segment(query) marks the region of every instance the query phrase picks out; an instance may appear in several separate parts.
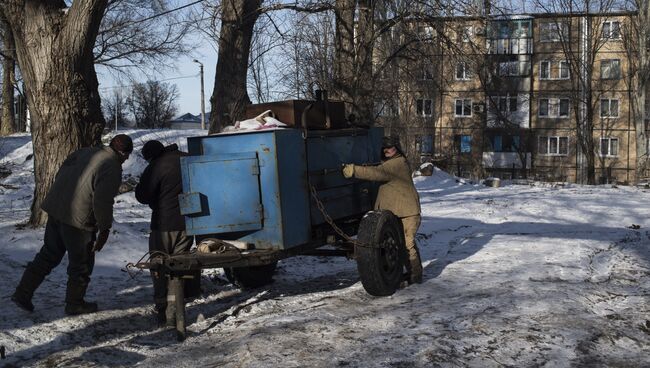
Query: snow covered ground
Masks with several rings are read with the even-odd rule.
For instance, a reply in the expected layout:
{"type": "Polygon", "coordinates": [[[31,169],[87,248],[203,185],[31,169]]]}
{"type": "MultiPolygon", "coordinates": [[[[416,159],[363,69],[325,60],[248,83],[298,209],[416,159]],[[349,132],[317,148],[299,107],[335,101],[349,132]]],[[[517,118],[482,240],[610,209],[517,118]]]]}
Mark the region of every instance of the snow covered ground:
{"type": "MultiPolygon", "coordinates": [[[[355,262],[336,258],[296,257],[281,262],[273,284],[260,290],[242,291],[226,283],[219,269],[203,273],[204,297],[188,305],[189,339],[179,344],[173,332],[156,327],[151,312],[152,287],[147,273],[131,277],[125,270],[126,263],[137,261],[146,251],[149,210],[128,193],[118,196],[115,211],[116,224],[106,247],[98,255],[88,297],[100,303],[100,313],[70,318],[63,313],[66,263],[58,267],[37,291],[34,300],[36,311],[28,315],[8,300],[24,269],[41,245],[43,230],[20,226],[26,221],[33,188],[31,144],[26,134],[0,139],[0,164],[13,172],[0,181],[0,278],[0,344],[7,350],[0,366],[52,366],[235,367],[452,367],[459,366],[482,367],[650,366],[650,330],[643,325],[650,319],[650,192],[643,188],[603,186],[506,185],[496,188],[460,183],[443,172],[415,179],[422,200],[423,218],[418,237],[425,270],[425,283],[400,290],[390,298],[369,297],[359,283],[355,262]]],[[[138,149],[148,139],[157,138],[169,143],[185,143],[183,135],[200,133],[184,131],[131,131],[138,149]]],[[[135,154],[125,165],[125,175],[138,175],[146,163],[135,154]]]]}

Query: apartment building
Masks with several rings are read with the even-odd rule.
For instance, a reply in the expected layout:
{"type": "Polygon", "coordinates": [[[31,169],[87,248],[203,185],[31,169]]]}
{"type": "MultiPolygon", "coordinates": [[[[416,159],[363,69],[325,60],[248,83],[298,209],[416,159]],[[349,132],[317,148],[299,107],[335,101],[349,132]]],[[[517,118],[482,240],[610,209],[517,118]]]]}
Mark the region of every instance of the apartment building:
{"type": "Polygon", "coordinates": [[[378,121],[391,133],[400,135],[413,164],[429,160],[460,176],[474,178],[493,176],[504,178],[529,177],[555,181],[586,182],[591,166],[597,182],[632,182],[636,180],[637,154],[635,132],[635,115],[631,108],[635,83],[629,60],[633,55],[624,31],[636,14],[626,12],[606,14],[542,14],[489,17],[456,17],[417,22],[409,36],[403,28],[400,43],[410,36],[418,38],[404,60],[382,64],[383,79],[378,82],[377,105],[378,121]]]}

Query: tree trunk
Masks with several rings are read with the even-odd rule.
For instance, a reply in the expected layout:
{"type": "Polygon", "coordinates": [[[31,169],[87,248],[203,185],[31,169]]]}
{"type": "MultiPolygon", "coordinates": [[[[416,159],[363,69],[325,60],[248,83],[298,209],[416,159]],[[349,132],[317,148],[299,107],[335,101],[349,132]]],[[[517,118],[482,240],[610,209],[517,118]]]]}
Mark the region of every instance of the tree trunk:
{"type": "Polygon", "coordinates": [[[81,147],[99,144],[102,130],[105,124],[101,111],[97,77],[94,68],[92,50],[100,23],[108,0],[75,0],[65,13],[66,4],[62,1],[40,0],[6,0],[0,3],[0,9],[5,15],[15,38],[17,58],[24,78],[27,100],[30,104],[32,139],[34,150],[34,164],[35,186],[30,222],[33,226],[44,224],[48,216],[39,208],[46,195],[63,160],[72,152],[81,147]]]}
{"type": "MultiPolygon", "coordinates": [[[[25,97],[23,93],[19,93],[17,100],[17,119],[16,123],[17,131],[23,132],[27,132],[27,102],[25,97]]],[[[22,84],[22,91],[26,90],[25,89],[24,81],[22,84]]]]}
{"type": "Polygon", "coordinates": [[[2,115],[0,118],[0,136],[5,136],[14,133],[16,129],[14,109],[14,93],[15,71],[15,49],[14,38],[4,17],[0,12],[0,27],[2,28],[3,40],[3,54],[4,52],[3,69],[2,96],[2,115]]]}
{"type": "MultiPolygon", "coordinates": [[[[645,173],[649,162],[647,154],[648,150],[648,144],[645,120],[650,117],[646,116],[645,117],[648,81],[650,74],[650,64],[647,46],[650,32],[650,12],[648,0],[638,1],[638,14],[635,20],[635,27],[632,27],[635,33],[630,34],[630,38],[629,42],[636,42],[636,46],[629,45],[628,49],[638,49],[638,59],[634,78],[630,77],[631,81],[636,80],[636,89],[632,94],[633,109],[632,110],[635,124],[636,154],[637,158],[635,168],[637,182],[645,173]]],[[[628,52],[628,57],[634,57],[634,54],[628,52]]]]}
{"type": "Polygon", "coordinates": [[[331,94],[334,98],[342,101],[346,103],[346,112],[349,113],[353,112],[354,100],[354,87],[355,74],[354,25],[354,19],[356,4],[356,0],[336,0],[335,13],[335,52],[334,75],[334,83],[335,89],[331,94]]]}
{"type": "Polygon", "coordinates": [[[247,91],[247,76],[251,43],[255,23],[259,16],[262,0],[223,0],[222,5],[222,23],[220,33],[218,59],[217,63],[214,90],[210,100],[211,110],[209,134],[218,133],[225,126],[232,125],[243,116],[246,106],[251,103],[247,91]]]}
{"type": "Polygon", "coordinates": [[[584,138],[585,142],[585,151],[587,178],[587,185],[593,185],[597,184],[595,174],[595,165],[596,149],[595,149],[593,133],[594,132],[593,123],[593,110],[592,113],[587,112],[587,133],[584,138]]]}
{"type": "Polygon", "coordinates": [[[360,125],[369,126],[374,125],[374,95],[372,81],[372,62],[374,39],[374,8],[372,0],[359,0],[358,35],[358,40],[356,44],[356,62],[355,83],[354,98],[355,106],[354,111],[360,125]]]}

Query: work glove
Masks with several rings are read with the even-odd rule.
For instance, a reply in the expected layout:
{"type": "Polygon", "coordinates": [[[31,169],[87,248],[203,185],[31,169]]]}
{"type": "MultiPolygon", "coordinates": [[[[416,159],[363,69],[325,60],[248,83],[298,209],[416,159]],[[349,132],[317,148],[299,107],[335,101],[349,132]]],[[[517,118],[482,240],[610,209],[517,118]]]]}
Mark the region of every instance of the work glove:
{"type": "Polygon", "coordinates": [[[110,229],[105,229],[107,230],[102,230],[98,232],[97,238],[93,246],[93,252],[97,252],[101,251],[101,250],[106,243],[108,239],[110,231],[110,229]]]}
{"type": "Polygon", "coordinates": [[[353,177],[354,175],[354,164],[344,164],[343,167],[342,172],[344,177],[348,179],[353,177]]]}

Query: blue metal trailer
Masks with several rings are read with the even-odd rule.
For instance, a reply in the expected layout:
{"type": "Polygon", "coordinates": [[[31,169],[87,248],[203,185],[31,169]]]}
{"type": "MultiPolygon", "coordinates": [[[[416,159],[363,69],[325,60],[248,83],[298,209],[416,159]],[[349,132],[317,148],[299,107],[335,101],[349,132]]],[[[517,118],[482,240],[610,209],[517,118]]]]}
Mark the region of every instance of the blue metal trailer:
{"type": "Polygon", "coordinates": [[[175,256],[157,257],[139,265],[143,268],[158,267],[170,275],[170,298],[176,297],[176,319],[179,339],[185,338],[184,308],[181,279],[197,269],[223,267],[229,280],[240,287],[258,287],[270,282],[278,260],[297,255],[338,255],[356,259],[362,283],[368,292],[374,295],[390,295],[398,288],[403,276],[404,239],[400,221],[388,211],[372,211],[378,183],[343,178],[341,164],[373,165],[380,162],[383,128],[373,127],[323,130],[285,129],[266,130],[188,138],[189,156],[181,158],[183,192],[180,197],[181,213],[185,216],[187,233],[197,237],[198,251],[175,256]]]}

